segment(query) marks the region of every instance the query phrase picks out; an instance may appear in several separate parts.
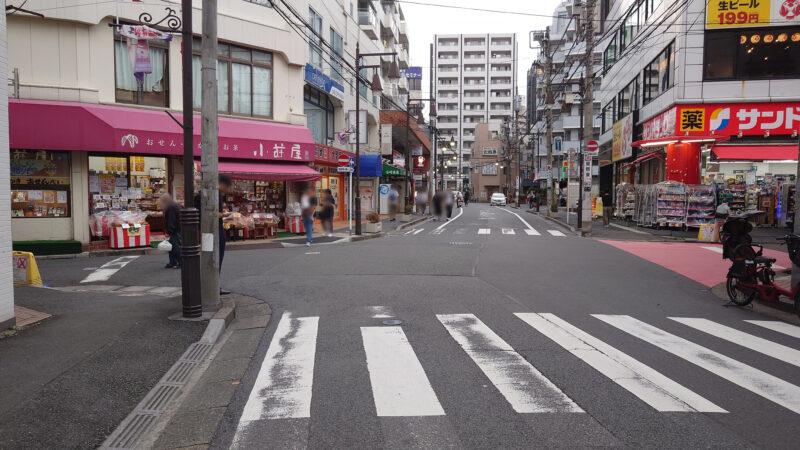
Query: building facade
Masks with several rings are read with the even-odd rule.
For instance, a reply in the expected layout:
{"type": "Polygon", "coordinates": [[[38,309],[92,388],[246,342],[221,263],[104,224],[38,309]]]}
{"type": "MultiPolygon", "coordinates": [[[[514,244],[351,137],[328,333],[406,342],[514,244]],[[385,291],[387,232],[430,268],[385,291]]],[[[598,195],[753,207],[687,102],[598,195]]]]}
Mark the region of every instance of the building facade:
{"type": "Polygon", "coordinates": [[[477,124],[495,120],[511,119],[513,112],[513,100],[517,90],[517,56],[518,52],[516,34],[459,34],[434,36],[431,76],[433,81],[436,102],[437,126],[443,141],[453,140],[454,144],[446,146],[450,150],[442,156],[447,160],[455,156],[461,167],[461,173],[458,172],[459,165],[446,169],[445,178],[451,188],[461,188],[463,179],[469,175],[471,165],[470,157],[476,136],[475,128],[477,124]]]}
{"type": "MultiPolygon", "coordinates": [[[[7,83],[0,88],[0,330],[5,330],[15,324],[13,279],[11,250],[12,246],[10,176],[10,163],[8,123],[8,87],[7,83]]],[[[0,20],[0,73],[6,73],[8,69],[8,54],[6,16],[4,15],[0,20]]]]}
{"type": "Polygon", "coordinates": [[[504,156],[507,152],[507,140],[503,139],[502,121],[495,119],[475,125],[475,140],[471,152],[471,162],[473,170],[472,181],[473,201],[488,202],[492,194],[497,192],[504,193],[508,184],[508,179],[510,171],[508,167],[508,161],[504,156]]]}

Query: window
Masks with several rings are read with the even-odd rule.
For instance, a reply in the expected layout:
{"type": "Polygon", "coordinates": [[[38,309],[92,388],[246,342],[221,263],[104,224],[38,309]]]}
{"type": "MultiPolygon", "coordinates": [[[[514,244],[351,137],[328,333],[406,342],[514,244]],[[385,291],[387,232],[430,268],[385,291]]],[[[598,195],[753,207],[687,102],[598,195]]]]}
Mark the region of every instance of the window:
{"type": "MultiPolygon", "coordinates": [[[[359,95],[365,99],[367,99],[367,84],[363,81],[359,81],[358,85],[359,87],[359,95]]],[[[359,72],[360,78],[364,80],[370,79],[368,69],[361,69],[359,72]]]]}
{"type": "Polygon", "coordinates": [[[129,49],[129,41],[124,37],[119,35],[119,29],[115,28],[114,50],[115,54],[115,102],[164,107],[169,107],[169,94],[168,51],[169,45],[168,41],[154,39],[148,40],[138,40],[139,50],[147,50],[149,57],[150,73],[141,73],[138,78],[134,73],[134,66],[130,59],[132,53],[129,49]]]}
{"type": "MultiPolygon", "coordinates": [[[[255,116],[272,117],[272,54],[264,51],[231,45],[219,42],[218,47],[217,77],[218,89],[217,99],[219,111],[224,113],[255,116]]],[[[193,104],[195,108],[199,108],[201,104],[201,61],[199,40],[197,37],[193,46],[195,50],[193,57],[193,104]]]]}
{"type": "Polygon", "coordinates": [[[637,97],[638,77],[637,77],[621,90],[617,98],[617,120],[622,118],[634,111],[637,107],[637,97]]]}
{"type": "MultiPolygon", "coordinates": [[[[648,65],[644,68],[642,89],[643,97],[643,105],[648,103],[670,88],[674,83],[674,40],[648,65]]],[[[725,52],[724,48],[719,50],[725,52]]]]}
{"type": "Polygon", "coordinates": [[[483,147],[482,152],[483,155],[489,156],[493,156],[498,154],[497,148],[495,147],[483,147]]]}
{"type": "Polygon", "coordinates": [[[310,86],[306,85],[304,88],[304,112],[307,118],[307,126],[311,132],[316,143],[326,145],[334,139],[334,106],[327,95],[310,86]]]}
{"type": "Polygon", "coordinates": [[[631,43],[638,30],[639,23],[638,22],[638,6],[635,6],[629,11],[624,23],[620,29],[620,52],[627,48],[631,43]]]}
{"type": "Polygon", "coordinates": [[[616,38],[608,46],[605,50],[603,59],[604,63],[603,64],[604,70],[608,70],[616,61],[616,38]]]}
{"type": "Polygon", "coordinates": [[[322,67],[322,60],[321,41],[320,37],[322,33],[322,17],[313,10],[314,9],[309,8],[309,23],[311,27],[309,31],[309,62],[316,67],[322,67]]]}
{"type": "Polygon", "coordinates": [[[69,152],[40,151],[30,150],[12,150],[10,162],[11,206],[11,217],[41,218],[70,217],[70,159],[69,152]]]}
{"type": "Polygon", "coordinates": [[[705,32],[704,79],[709,80],[738,79],[743,80],[752,79],[795,78],[800,76],[800,27],[705,32]]]}
{"type": "Polygon", "coordinates": [[[411,91],[417,91],[421,90],[421,84],[422,80],[418,78],[413,78],[411,79],[407,79],[408,89],[411,91]]]}
{"type": "Polygon", "coordinates": [[[330,58],[331,78],[342,81],[343,77],[343,69],[341,61],[343,52],[343,41],[342,36],[337,33],[332,27],[330,30],[330,41],[332,52],[335,56],[330,58]]]}

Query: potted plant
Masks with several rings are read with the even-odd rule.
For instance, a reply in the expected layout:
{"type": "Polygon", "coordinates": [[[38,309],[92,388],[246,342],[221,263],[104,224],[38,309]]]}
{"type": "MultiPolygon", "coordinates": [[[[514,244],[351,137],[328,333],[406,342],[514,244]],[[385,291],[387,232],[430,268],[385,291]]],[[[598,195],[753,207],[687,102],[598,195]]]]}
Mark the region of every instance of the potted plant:
{"type": "Polygon", "coordinates": [[[410,204],[406,204],[404,210],[404,214],[400,215],[399,220],[401,222],[410,222],[412,219],[413,206],[410,204]]]}
{"type": "Polygon", "coordinates": [[[376,213],[371,213],[366,215],[367,222],[365,225],[365,231],[368,233],[378,233],[382,231],[382,224],[380,220],[380,216],[376,213]]]}

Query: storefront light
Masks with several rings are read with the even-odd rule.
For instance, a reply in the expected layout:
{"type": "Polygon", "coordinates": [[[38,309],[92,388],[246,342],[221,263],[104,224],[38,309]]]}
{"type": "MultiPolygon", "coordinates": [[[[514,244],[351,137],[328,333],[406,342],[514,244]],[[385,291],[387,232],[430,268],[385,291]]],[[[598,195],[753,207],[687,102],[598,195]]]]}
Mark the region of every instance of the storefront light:
{"type": "Polygon", "coordinates": [[[791,37],[792,42],[800,42],[800,33],[793,33],[791,37]]]}
{"type": "Polygon", "coordinates": [[[740,44],[744,44],[747,43],[747,36],[743,35],[741,35],[740,38],[740,44]]]}
{"type": "Polygon", "coordinates": [[[759,43],[761,39],[760,36],[761,35],[756,34],[751,36],[750,41],[751,43],[755,44],[759,43]]]}
{"type": "Polygon", "coordinates": [[[679,141],[675,140],[666,140],[664,141],[656,141],[648,143],[644,143],[640,145],[643,147],[654,147],[663,146],[676,143],[679,141]]]}
{"type": "Polygon", "coordinates": [[[770,34],[766,34],[764,37],[764,42],[768,44],[773,42],[774,40],[774,36],[770,34]]]}

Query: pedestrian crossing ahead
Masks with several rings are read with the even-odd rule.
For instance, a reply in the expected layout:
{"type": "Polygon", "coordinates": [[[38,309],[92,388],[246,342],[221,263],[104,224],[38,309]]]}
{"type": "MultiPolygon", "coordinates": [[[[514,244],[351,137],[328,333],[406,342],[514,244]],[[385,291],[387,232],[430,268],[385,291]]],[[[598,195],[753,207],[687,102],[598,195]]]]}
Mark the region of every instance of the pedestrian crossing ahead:
{"type": "MultiPolygon", "coordinates": [[[[773,321],[740,321],[723,324],[704,318],[668,317],[677,326],[675,334],[628,315],[596,314],[584,317],[597,319],[595,330],[605,328],[624,339],[641,340],[650,345],[645,348],[625,345],[643,353],[636,355],[624,351],[554,314],[526,312],[493,319],[501,329],[493,329],[474,314],[437,314],[432,324],[441,325],[440,338],[432,340],[417,327],[387,326],[354,326],[363,351],[348,350],[346,359],[337,363],[364,367],[376,417],[415,417],[444,416],[454,413],[442,405],[453,405],[452,390],[438,391],[434,388],[451,384],[449,379],[434,379],[417,354],[423,347],[429,364],[435,360],[457,365],[449,370],[481,378],[481,383],[515,414],[584,413],[614,407],[615,396],[575,397],[565,377],[550,379],[554,366],[572,358],[571,364],[585,364],[598,380],[584,379],[580,382],[597,386],[602,377],[619,386],[640,401],[643,407],[659,413],[746,413],[746,406],[735,397],[717,395],[714,383],[693,383],[691,388],[677,381],[687,379],[687,365],[661,364],[661,371],[643,362],[641,358],[654,361],[654,352],[659,352],[655,361],[674,358],[698,367],[692,374],[703,377],[710,374],[733,389],[740,388],[800,415],[800,387],[794,384],[800,377],[798,369],[788,381],[769,373],[770,368],[756,368],[765,360],[741,361],[728,355],[736,348],[744,347],[795,367],[800,367],[800,339],[800,327],[773,321]],[[715,351],[677,334],[698,337],[697,330],[719,339],[717,347],[728,350],[715,351]],[[562,356],[543,348],[541,335],[565,351],[562,356]],[[791,346],[760,337],[758,333],[780,340],[792,340],[791,346]],[[507,339],[520,343],[515,349],[507,339]],[[503,322],[513,322],[511,329],[503,322]],[[452,352],[463,352],[459,358],[452,352]]],[[[280,319],[239,421],[237,436],[253,421],[311,418],[314,399],[321,394],[324,402],[325,380],[338,375],[316,373],[314,364],[319,338],[324,332],[325,322],[318,317],[296,317],[287,311],[280,319]]],[[[443,372],[437,363],[432,372],[443,378],[443,372]]]]}
{"type": "MultiPolygon", "coordinates": [[[[459,227],[455,226],[452,228],[438,228],[431,230],[426,230],[423,228],[414,228],[400,231],[398,234],[405,236],[445,235],[480,235],[487,236],[491,235],[516,236],[542,236],[542,233],[533,228],[514,228],[504,227],[500,228],[484,227],[459,227]]],[[[561,230],[549,229],[545,231],[547,236],[558,237],[567,237],[561,230]]]]}

